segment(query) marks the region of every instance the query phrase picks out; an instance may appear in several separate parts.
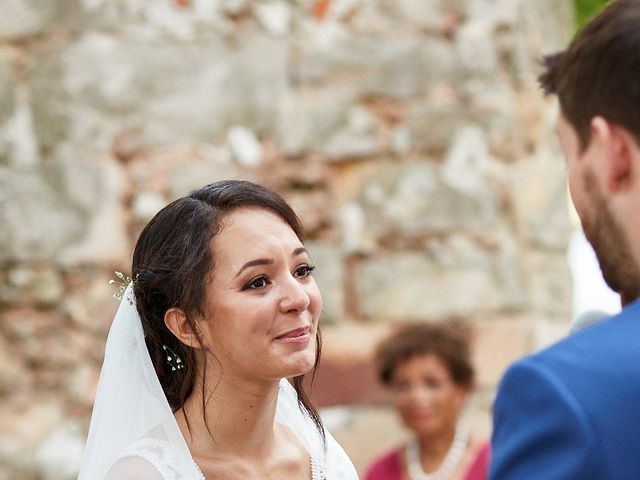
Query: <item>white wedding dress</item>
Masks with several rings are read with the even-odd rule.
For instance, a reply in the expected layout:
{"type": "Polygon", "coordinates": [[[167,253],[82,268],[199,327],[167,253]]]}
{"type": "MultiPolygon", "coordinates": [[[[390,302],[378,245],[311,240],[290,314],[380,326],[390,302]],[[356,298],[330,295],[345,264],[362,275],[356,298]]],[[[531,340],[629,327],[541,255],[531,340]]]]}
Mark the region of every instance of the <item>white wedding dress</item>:
{"type": "MultiPolygon", "coordinates": [[[[108,336],[103,365],[92,415],[88,438],[78,480],[206,480],[190,453],[159,382],[147,350],[131,284],[123,292],[123,298],[108,336]]],[[[311,458],[312,480],[358,480],[355,468],[345,452],[330,434],[326,431],[326,449],[315,425],[309,416],[299,408],[296,392],[286,379],[281,379],[275,420],[293,431],[311,458]]]]}

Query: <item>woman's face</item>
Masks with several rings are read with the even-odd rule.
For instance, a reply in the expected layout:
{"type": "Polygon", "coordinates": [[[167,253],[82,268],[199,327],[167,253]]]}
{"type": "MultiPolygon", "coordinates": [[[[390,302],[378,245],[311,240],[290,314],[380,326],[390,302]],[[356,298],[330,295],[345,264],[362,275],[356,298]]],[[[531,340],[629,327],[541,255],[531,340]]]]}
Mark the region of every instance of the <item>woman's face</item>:
{"type": "Polygon", "coordinates": [[[290,226],[277,215],[268,210],[255,208],[241,208],[231,212],[222,219],[221,231],[210,241],[215,264],[206,290],[206,317],[200,326],[205,344],[220,363],[222,374],[235,374],[247,379],[277,379],[296,376],[308,372],[315,364],[318,320],[322,305],[321,295],[313,277],[308,253],[290,226]]]}
{"type": "Polygon", "coordinates": [[[435,354],[414,355],[402,363],[394,370],[391,382],[391,390],[393,402],[404,424],[420,437],[427,437],[440,434],[455,426],[461,409],[467,394],[467,390],[454,382],[445,363],[435,354]]]}

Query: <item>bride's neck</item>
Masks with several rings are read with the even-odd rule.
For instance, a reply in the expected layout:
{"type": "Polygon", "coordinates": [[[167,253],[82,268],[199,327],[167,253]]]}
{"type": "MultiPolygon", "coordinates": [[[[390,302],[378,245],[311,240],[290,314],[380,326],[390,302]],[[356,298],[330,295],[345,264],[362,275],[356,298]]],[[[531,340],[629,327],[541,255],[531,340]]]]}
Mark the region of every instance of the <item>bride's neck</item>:
{"type": "Polygon", "coordinates": [[[240,455],[246,458],[255,458],[268,455],[272,451],[274,439],[274,423],[278,392],[278,381],[261,383],[228,379],[224,377],[214,383],[213,392],[205,390],[203,410],[202,388],[197,385],[183,407],[176,414],[176,418],[192,452],[207,457],[215,452],[215,456],[240,455]],[[187,427],[187,417],[190,428],[187,427]]]}

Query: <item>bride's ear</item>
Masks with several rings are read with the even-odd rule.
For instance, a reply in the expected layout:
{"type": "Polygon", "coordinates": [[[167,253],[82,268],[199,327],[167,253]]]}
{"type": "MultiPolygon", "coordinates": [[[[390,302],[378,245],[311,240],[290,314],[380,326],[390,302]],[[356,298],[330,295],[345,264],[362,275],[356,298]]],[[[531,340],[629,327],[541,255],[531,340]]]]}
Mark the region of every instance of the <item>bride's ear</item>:
{"type": "Polygon", "coordinates": [[[193,348],[201,348],[200,344],[198,340],[197,334],[194,330],[192,324],[189,320],[186,314],[182,309],[173,307],[175,308],[168,309],[164,316],[164,322],[168,329],[183,343],[193,348]]]}

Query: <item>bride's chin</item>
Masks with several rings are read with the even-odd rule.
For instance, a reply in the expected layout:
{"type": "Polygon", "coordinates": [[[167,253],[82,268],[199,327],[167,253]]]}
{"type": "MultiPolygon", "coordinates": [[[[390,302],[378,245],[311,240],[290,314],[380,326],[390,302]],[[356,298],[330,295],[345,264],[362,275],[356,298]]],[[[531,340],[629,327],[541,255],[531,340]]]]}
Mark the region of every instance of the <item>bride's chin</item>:
{"type": "Polygon", "coordinates": [[[306,374],[310,372],[313,368],[315,363],[315,354],[309,354],[309,355],[296,359],[286,367],[287,373],[282,377],[290,378],[306,374]]]}

